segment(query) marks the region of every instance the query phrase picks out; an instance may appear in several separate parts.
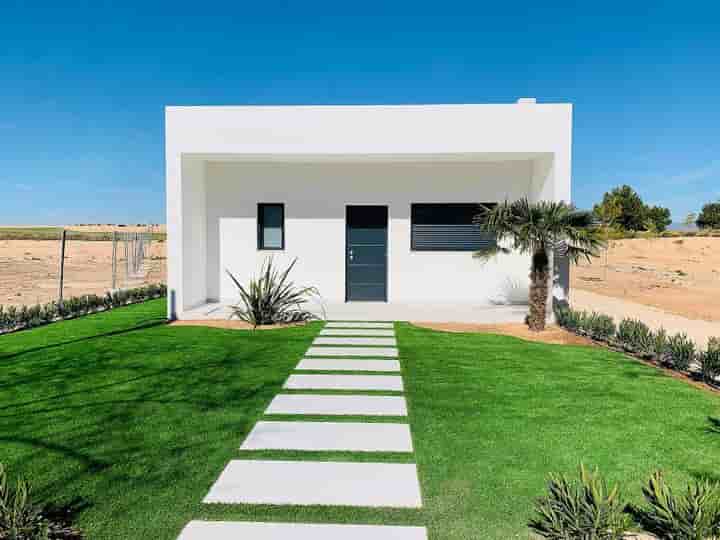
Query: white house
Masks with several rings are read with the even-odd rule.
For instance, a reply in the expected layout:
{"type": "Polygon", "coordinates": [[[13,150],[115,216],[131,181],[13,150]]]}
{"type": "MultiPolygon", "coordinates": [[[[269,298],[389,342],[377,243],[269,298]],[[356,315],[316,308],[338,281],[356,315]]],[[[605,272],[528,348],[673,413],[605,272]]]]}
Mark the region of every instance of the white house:
{"type": "Polygon", "coordinates": [[[319,288],[331,318],[443,320],[521,320],[524,308],[499,307],[526,293],[529,258],[515,253],[487,262],[472,256],[477,247],[494,240],[471,224],[478,205],[527,196],[532,200],[570,200],[572,111],[571,104],[537,104],[534,99],[522,99],[514,104],[391,106],[242,106],[166,107],[167,224],[170,314],[181,319],[226,315],[222,307],[238,299],[226,269],[244,281],[257,273],[266,256],[283,266],[298,257],[292,280],[319,288]]]}

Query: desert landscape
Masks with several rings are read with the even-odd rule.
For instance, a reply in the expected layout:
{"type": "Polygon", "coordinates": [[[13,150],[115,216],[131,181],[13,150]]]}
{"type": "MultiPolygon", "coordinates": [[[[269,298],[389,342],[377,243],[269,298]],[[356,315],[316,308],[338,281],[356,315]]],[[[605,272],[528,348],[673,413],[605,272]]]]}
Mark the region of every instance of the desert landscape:
{"type": "MultiPolygon", "coordinates": [[[[42,239],[0,239],[0,304],[15,305],[45,303],[58,299],[59,240],[42,239]]],[[[92,294],[102,295],[112,287],[112,242],[84,240],[70,232],[66,244],[64,282],[64,297],[92,294]]],[[[117,287],[135,287],[143,284],[165,282],[166,276],[165,241],[152,241],[146,257],[143,277],[126,276],[122,249],[119,249],[117,287]]],[[[148,229],[141,227],[92,226],[71,226],[67,230],[88,233],[103,233],[115,230],[126,232],[137,232],[148,229]]],[[[42,238],[57,236],[56,231],[48,231],[43,228],[31,228],[42,238]]],[[[7,228],[0,228],[0,238],[4,238],[2,232],[7,228]]],[[[14,232],[21,228],[7,227],[14,232]]]]}
{"type": "Polygon", "coordinates": [[[613,240],[609,243],[607,253],[589,263],[583,263],[571,269],[571,304],[573,290],[582,290],[653,307],[688,318],[709,321],[720,321],[720,237],[682,237],[678,238],[661,238],[613,240]]]}

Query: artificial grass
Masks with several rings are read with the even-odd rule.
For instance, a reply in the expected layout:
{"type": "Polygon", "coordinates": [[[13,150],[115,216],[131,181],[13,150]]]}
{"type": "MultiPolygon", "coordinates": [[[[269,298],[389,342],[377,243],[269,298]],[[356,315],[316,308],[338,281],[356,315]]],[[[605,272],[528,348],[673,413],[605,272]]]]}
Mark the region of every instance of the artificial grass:
{"type": "Polygon", "coordinates": [[[77,511],[77,523],[91,539],[175,539],[185,523],[197,515],[203,496],[228,461],[235,456],[241,441],[274,396],[319,329],[317,325],[251,333],[198,327],[174,327],[164,324],[165,300],[158,300],[0,337],[0,461],[8,466],[10,473],[26,473],[41,500],[70,506],[77,511]]]}
{"type": "MultiPolygon", "coordinates": [[[[580,461],[601,467],[610,479],[622,481],[631,497],[639,501],[639,488],[653,469],[661,467],[675,484],[699,477],[718,478],[714,468],[720,448],[720,435],[712,430],[707,418],[720,416],[720,399],[615,353],[595,348],[545,345],[494,335],[447,334],[400,324],[396,327],[415,449],[415,456],[388,453],[374,454],[270,451],[239,452],[239,445],[304,353],[320,325],[251,333],[198,327],[169,327],[163,323],[164,301],[155,301],[0,338],[0,461],[30,477],[42,500],[75,504],[78,524],[94,539],[174,539],[189,519],[209,519],[427,525],[431,540],[526,538],[533,499],[542,493],[546,476],[551,471],[573,472],[580,461]],[[229,460],[234,458],[355,460],[359,461],[418,462],[424,506],[421,510],[250,505],[204,505],[200,502],[229,460]]],[[[343,421],[335,416],[312,418],[343,421]]]]}
{"type": "Polygon", "coordinates": [[[433,540],[527,538],[526,522],[532,514],[533,501],[544,492],[546,474],[555,471],[575,475],[579,462],[598,467],[612,481],[621,482],[627,497],[635,503],[641,502],[641,488],[653,470],[662,469],[676,486],[698,477],[719,480],[720,434],[713,431],[710,419],[720,415],[720,396],[693,387],[627,357],[601,348],[539,344],[497,335],[443,333],[398,324],[398,340],[403,363],[410,417],[425,506],[424,517],[433,540]]]}

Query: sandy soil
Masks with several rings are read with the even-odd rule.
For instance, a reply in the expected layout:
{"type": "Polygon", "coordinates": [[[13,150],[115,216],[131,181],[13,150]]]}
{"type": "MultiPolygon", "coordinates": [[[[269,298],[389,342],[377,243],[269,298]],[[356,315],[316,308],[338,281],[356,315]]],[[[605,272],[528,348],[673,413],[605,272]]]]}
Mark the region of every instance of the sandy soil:
{"type": "MultiPolygon", "coordinates": [[[[58,282],[59,241],[19,240],[2,240],[0,244],[0,304],[15,305],[43,303],[57,299],[58,291],[58,282]]],[[[64,293],[65,297],[87,294],[104,294],[112,285],[112,242],[69,240],[66,245],[65,264],[65,282],[64,293]]],[[[147,272],[145,278],[125,279],[122,258],[119,264],[119,277],[117,285],[123,287],[139,286],[145,283],[153,283],[165,281],[166,272],[165,243],[153,242],[151,246],[151,259],[147,265],[147,272]]]]}
{"type": "Polygon", "coordinates": [[[571,333],[555,325],[549,325],[544,332],[533,332],[523,323],[515,323],[488,325],[489,324],[412,322],[413,325],[434,330],[451,332],[490,333],[511,336],[530,341],[552,344],[571,345],[593,345],[593,341],[571,333]]]}
{"type": "MultiPolygon", "coordinates": [[[[169,326],[197,326],[224,329],[239,330],[253,330],[253,326],[246,322],[234,319],[236,320],[193,320],[173,321],[169,326]]],[[[256,330],[269,330],[286,328],[296,326],[302,326],[307,323],[295,323],[291,324],[286,324],[264,325],[258,326],[256,330]]]]}
{"type": "Polygon", "coordinates": [[[681,238],[633,239],[611,241],[606,260],[605,253],[591,264],[583,263],[571,270],[571,289],[578,289],[653,307],[691,319],[711,321],[720,321],[720,238],[681,238]]]}

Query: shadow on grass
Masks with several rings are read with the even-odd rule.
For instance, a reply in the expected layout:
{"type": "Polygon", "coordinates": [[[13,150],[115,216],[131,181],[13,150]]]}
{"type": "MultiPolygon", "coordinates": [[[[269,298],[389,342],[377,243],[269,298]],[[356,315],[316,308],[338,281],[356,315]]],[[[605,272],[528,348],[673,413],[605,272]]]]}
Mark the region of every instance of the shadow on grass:
{"type": "MultiPolygon", "coordinates": [[[[166,319],[151,319],[131,327],[105,333],[92,335],[72,340],[65,341],[39,347],[25,349],[20,351],[8,354],[4,354],[0,353],[0,360],[8,360],[26,355],[79,343],[86,342],[93,340],[126,334],[150,328],[167,324],[166,319]]],[[[36,329],[30,329],[27,331],[38,330],[36,329]]],[[[63,324],[61,322],[53,324],[63,324]]]]}
{"type": "Polygon", "coordinates": [[[720,419],[713,417],[707,417],[708,423],[706,428],[706,432],[720,435],[720,419]]]}

